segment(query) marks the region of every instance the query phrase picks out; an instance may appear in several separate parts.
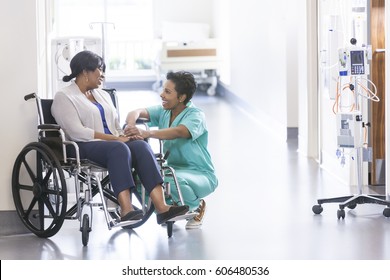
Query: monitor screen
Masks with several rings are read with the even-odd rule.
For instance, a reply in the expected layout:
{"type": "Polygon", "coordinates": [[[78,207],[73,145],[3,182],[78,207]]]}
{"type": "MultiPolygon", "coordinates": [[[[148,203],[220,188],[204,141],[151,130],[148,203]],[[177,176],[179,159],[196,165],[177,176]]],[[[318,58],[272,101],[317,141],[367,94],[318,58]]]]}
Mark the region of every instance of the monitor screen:
{"type": "Polygon", "coordinates": [[[351,51],[353,50],[350,51],[351,70],[351,75],[365,75],[364,52],[365,51],[361,50],[351,51]]]}

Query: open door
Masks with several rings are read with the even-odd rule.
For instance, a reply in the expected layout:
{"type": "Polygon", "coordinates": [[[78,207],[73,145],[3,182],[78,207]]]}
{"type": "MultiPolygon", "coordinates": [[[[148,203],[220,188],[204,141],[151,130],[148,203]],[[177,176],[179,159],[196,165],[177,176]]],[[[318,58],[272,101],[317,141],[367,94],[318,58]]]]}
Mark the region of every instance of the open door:
{"type": "Polygon", "coordinates": [[[369,179],[369,184],[374,185],[385,185],[385,102],[385,0],[370,0],[370,28],[372,51],[373,52],[371,64],[371,79],[377,88],[377,94],[381,102],[370,102],[371,108],[370,121],[371,125],[370,132],[370,144],[372,147],[372,160],[369,179]]]}

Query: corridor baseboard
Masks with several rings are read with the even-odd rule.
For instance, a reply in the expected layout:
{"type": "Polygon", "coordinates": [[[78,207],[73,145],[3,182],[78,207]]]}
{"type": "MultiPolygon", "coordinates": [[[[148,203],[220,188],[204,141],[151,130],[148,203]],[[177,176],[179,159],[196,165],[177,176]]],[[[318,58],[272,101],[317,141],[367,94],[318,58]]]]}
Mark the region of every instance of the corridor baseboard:
{"type": "Polygon", "coordinates": [[[6,236],[11,235],[22,234],[31,233],[22,223],[16,211],[14,210],[12,211],[0,211],[0,236],[6,236]]]}

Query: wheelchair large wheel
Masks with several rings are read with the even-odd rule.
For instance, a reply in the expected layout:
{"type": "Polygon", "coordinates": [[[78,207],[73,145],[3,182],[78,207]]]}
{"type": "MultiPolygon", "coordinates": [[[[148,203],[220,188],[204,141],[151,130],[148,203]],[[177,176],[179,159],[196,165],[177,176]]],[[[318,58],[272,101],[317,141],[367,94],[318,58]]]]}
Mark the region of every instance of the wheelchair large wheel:
{"type": "Polygon", "coordinates": [[[40,142],[34,142],[25,146],[19,154],[14,164],[12,176],[12,190],[13,198],[16,210],[23,224],[33,233],[39,237],[46,238],[55,235],[61,227],[64,221],[67,205],[67,193],[66,184],[62,168],[54,153],[47,145],[40,142]]]}

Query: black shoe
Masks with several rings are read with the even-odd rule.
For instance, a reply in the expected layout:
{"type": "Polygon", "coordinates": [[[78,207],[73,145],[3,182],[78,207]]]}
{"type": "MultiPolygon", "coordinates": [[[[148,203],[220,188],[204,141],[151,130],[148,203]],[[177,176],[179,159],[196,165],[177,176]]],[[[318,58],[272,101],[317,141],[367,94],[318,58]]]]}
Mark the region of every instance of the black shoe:
{"type": "Polygon", "coordinates": [[[121,218],[121,222],[125,221],[136,220],[142,219],[143,215],[143,211],[141,210],[134,210],[132,211],[131,211],[122,217],[121,218]]]}
{"type": "Polygon", "coordinates": [[[180,215],[187,213],[189,209],[189,206],[185,205],[181,206],[171,206],[168,211],[158,214],[157,215],[157,223],[160,224],[164,223],[173,218],[180,215]]]}

